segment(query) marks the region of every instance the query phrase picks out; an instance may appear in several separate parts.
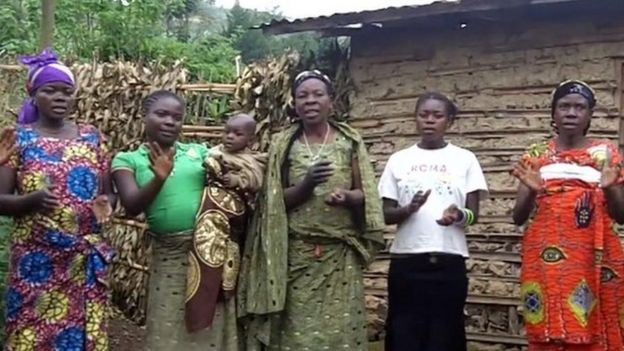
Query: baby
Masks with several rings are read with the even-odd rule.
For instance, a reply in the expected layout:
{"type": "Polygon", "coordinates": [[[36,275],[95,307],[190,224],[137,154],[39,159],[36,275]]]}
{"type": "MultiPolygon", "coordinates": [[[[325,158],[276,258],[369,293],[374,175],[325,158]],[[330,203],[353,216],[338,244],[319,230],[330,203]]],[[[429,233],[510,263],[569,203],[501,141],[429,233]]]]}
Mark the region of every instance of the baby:
{"type": "Polygon", "coordinates": [[[211,149],[204,162],[207,173],[206,185],[197,217],[192,247],[189,256],[189,265],[187,277],[186,324],[189,332],[196,332],[210,327],[219,302],[230,303],[235,291],[240,261],[240,249],[242,245],[246,228],[248,212],[253,209],[256,194],[262,185],[267,155],[252,151],[250,147],[255,135],[256,123],[250,115],[238,114],[229,119],[226,124],[222,144],[211,149]]]}
{"type": "Polygon", "coordinates": [[[211,149],[209,156],[206,158],[205,163],[207,170],[207,184],[218,183],[227,188],[233,189],[246,194],[246,197],[253,195],[259,190],[262,185],[264,169],[266,162],[266,155],[252,151],[250,147],[255,135],[256,123],[252,117],[246,114],[238,114],[231,117],[227,122],[225,126],[225,130],[221,144],[211,149]]]}

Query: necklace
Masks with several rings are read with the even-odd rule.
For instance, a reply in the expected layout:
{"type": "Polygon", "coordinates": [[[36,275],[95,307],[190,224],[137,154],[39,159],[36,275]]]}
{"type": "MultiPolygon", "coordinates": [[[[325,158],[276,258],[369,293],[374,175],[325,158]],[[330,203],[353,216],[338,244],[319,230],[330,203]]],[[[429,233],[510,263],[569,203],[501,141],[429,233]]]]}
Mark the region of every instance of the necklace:
{"type": "Polygon", "coordinates": [[[304,130],[303,136],[308,155],[309,155],[311,162],[312,163],[316,163],[319,159],[327,143],[330,132],[330,126],[328,122],[326,125],[326,130],[323,142],[321,146],[316,154],[313,154],[306,134],[304,130]]]}
{"type": "MultiPolygon", "coordinates": [[[[312,166],[319,160],[322,155],[323,150],[327,143],[330,131],[330,126],[328,122],[326,125],[326,130],[323,142],[315,156],[311,149],[311,148],[306,134],[304,130],[303,136],[307,151],[310,158],[310,166],[312,166]]],[[[319,185],[314,188],[313,193],[316,196],[321,196],[324,192],[323,186],[319,185]]]]}

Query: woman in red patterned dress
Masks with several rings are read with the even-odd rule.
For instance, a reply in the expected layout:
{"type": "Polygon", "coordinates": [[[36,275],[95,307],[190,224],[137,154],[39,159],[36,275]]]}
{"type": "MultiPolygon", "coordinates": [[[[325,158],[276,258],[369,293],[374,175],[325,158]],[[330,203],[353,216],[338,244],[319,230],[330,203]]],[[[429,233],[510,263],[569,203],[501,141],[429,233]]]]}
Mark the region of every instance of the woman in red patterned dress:
{"type": "MultiPolygon", "coordinates": [[[[15,226],[11,235],[6,330],[8,338],[4,348],[9,351],[78,351],[107,350],[106,316],[108,299],[105,281],[107,264],[111,257],[111,252],[98,235],[99,225],[111,212],[111,188],[108,180],[109,160],[102,137],[94,126],[77,125],[67,120],[73,101],[74,79],[68,68],[58,63],[54,54],[46,50],[42,55],[28,58],[22,62],[29,64],[28,89],[32,99],[25,104],[19,119],[20,124],[14,132],[3,132],[8,140],[16,139],[14,151],[9,160],[0,166],[0,215],[14,216],[15,226]]],[[[6,154],[7,142],[0,144],[0,155],[6,154]]]]}
{"type": "Polygon", "coordinates": [[[513,213],[514,223],[522,225],[534,214],[523,239],[523,255],[521,281],[521,290],[529,350],[550,351],[624,351],[624,255],[620,241],[613,229],[614,222],[624,223],[624,178],[620,168],[621,155],[609,141],[591,139],[586,136],[596,101],[593,90],[585,83],[578,81],[566,81],[555,90],[551,106],[553,122],[558,135],[545,144],[532,146],[521,162],[515,167],[513,174],[521,181],[513,213]]]}

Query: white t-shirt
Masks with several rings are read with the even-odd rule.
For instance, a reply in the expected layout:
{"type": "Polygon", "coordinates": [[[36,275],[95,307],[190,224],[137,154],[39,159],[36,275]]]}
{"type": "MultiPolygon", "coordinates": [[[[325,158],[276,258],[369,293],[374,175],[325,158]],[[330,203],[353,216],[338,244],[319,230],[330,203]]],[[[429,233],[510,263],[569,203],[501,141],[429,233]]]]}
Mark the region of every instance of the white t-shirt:
{"type": "Polygon", "coordinates": [[[465,207],[466,194],[475,191],[487,192],[487,185],[480,165],[476,157],[471,151],[449,144],[443,148],[434,150],[422,149],[416,145],[397,152],[391,156],[380,179],[379,190],[381,197],[397,201],[400,206],[407,206],[417,192],[431,190],[431,194],[425,204],[400,225],[390,250],[391,253],[418,253],[435,252],[455,254],[469,257],[464,228],[454,225],[446,227],[438,225],[435,221],[441,218],[445,209],[454,204],[461,208],[465,207]]]}

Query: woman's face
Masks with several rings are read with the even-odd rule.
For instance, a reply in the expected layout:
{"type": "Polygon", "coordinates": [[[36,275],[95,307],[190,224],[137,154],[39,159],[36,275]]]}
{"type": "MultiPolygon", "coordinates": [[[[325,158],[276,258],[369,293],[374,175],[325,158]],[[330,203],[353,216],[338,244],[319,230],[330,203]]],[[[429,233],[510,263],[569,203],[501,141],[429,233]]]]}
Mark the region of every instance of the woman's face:
{"type": "Polygon", "coordinates": [[[41,87],[35,92],[34,99],[39,112],[42,117],[55,120],[61,120],[66,118],[70,114],[73,107],[75,88],[69,84],[58,82],[46,84],[41,87]]]}
{"type": "Polygon", "coordinates": [[[311,78],[306,80],[297,87],[295,91],[295,109],[298,116],[304,125],[313,125],[326,122],[333,111],[333,104],[326,85],[325,83],[318,79],[311,78]]]}
{"type": "Polygon", "coordinates": [[[154,141],[161,145],[169,146],[174,144],[177,140],[182,129],[185,109],[184,105],[178,100],[173,97],[160,97],[151,104],[146,112],[145,121],[146,134],[149,140],[154,141]]]}
{"type": "Polygon", "coordinates": [[[418,131],[420,132],[422,140],[439,140],[443,139],[447,129],[452,125],[452,119],[448,116],[448,112],[445,103],[436,99],[428,99],[419,106],[416,112],[418,117],[416,119],[418,131]]]}
{"type": "Polygon", "coordinates": [[[586,98],[579,94],[570,94],[561,98],[556,102],[553,114],[553,118],[558,131],[560,135],[579,136],[584,135],[586,130],[589,126],[593,112],[593,110],[589,107],[589,103],[586,98]]]}

